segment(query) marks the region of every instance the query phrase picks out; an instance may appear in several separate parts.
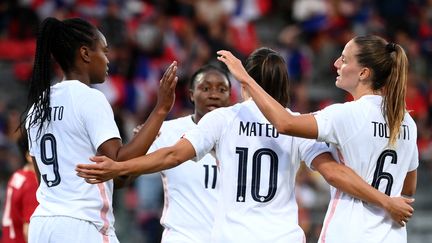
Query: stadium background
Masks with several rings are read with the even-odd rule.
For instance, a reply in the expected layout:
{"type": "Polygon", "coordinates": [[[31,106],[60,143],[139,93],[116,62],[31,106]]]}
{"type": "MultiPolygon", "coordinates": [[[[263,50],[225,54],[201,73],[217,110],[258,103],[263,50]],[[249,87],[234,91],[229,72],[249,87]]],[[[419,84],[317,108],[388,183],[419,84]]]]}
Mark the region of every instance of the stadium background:
{"type": "MultiPolygon", "coordinates": [[[[353,35],[369,33],[380,35],[403,46],[409,56],[410,64],[407,105],[418,126],[418,144],[421,158],[415,206],[416,212],[408,225],[409,243],[432,242],[432,199],[430,186],[432,178],[432,0],[190,0],[162,0],[158,1],[118,0],[60,0],[54,1],[32,0],[1,0],[0,5],[0,201],[3,208],[6,183],[10,174],[22,165],[15,143],[18,135],[15,130],[19,120],[19,115],[25,105],[28,82],[32,69],[37,25],[46,17],[53,16],[59,18],[82,17],[98,26],[106,36],[110,47],[110,76],[106,83],[97,87],[104,92],[112,105],[123,138],[127,141],[131,136],[133,127],[145,120],[155,103],[158,81],[165,67],[174,60],[179,62],[177,96],[176,103],[168,118],[174,118],[192,112],[192,107],[187,98],[187,80],[196,69],[207,62],[215,62],[216,50],[227,48],[243,59],[258,46],[268,46],[280,52],[286,60],[291,80],[292,109],[301,112],[311,112],[336,102],[341,102],[351,99],[348,95],[334,86],[336,74],[333,63],[340,53],[344,45],[353,35]]],[[[162,204],[162,195],[158,175],[151,175],[139,180],[128,188],[117,191],[115,197],[116,228],[120,242],[157,242],[161,230],[158,221],[162,204]]],[[[300,222],[306,233],[309,242],[316,242],[328,201],[328,186],[319,175],[302,168],[298,175],[297,191],[300,208],[300,222]]],[[[239,100],[239,86],[234,80],[233,103],[239,100]]]]}

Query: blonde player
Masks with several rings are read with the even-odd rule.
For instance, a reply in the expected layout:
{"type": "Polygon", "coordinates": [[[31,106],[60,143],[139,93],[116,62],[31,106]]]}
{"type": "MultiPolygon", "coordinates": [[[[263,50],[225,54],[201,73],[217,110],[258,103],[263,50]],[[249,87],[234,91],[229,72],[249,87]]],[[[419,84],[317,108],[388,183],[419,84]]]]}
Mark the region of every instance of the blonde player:
{"type": "MultiPolygon", "coordinates": [[[[164,205],[163,214],[160,221],[164,228],[162,239],[162,243],[194,243],[209,242],[214,219],[215,207],[216,209],[218,182],[220,179],[215,158],[208,153],[197,163],[193,161],[188,161],[174,168],[160,172],[162,177],[164,192],[164,205]]],[[[194,114],[164,122],[160,130],[160,134],[149,149],[150,153],[160,148],[173,145],[185,132],[196,127],[196,125],[205,114],[219,107],[227,107],[230,103],[230,91],[231,85],[227,72],[213,65],[205,65],[196,71],[192,76],[190,82],[190,98],[194,106],[194,114]]],[[[141,180],[140,176],[137,180],[141,180]]]]}
{"type": "MultiPolygon", "coordinates": [[[[368,183],[388,195],[394,197],[405,195],[411,197],[415,193],[418,161],[418,152],[416,143],[417,131],[415,123],[405,108],[406,89],[408,69],[408,61],[405,53],[401,46],[388,42],[377,36],[360,36],[352,39],[346,44],[341,56],[333,63],[337,70],[336,86],[350,92],[355,101],[330,106],[313,114],[294,116],[289,113],[258,85],[242,66],[240,61],[227,51],[220,51],[218,59],[225,63],[234,75],[250,93],[262,112],[281,133],[317,139],[331,144],[333,156],[341,163],[350,167],[368,183]]],[[[392,221],[389,215],[384,210],[359,200],[340,190],[332,188],[331,199],[325,219],[319,242],[368,243],[407,243],[406,227],[402,227],[395,222],[402,225],[407,222],[411,214],[394,218],[396,222],[392,221]]]]}
{"type": "Polygon", "coordinates": [[[27,116],[24,115],[29,137],[30,153],[33,159],[40,184],[37,193],[38,206],[31,219],[29,230],[29,242],[34,243],[56,242],[60,243],[93,242],[118,242],[113,228],[114,220],[112,205],[113,181],[109,181],[95,185],[90,185],[76,175],[74,170],[76,163],[95,153],[102,154],[112,158],[131,158],[145,153],[153,141],[174,100],[174,88],[177,80],[175,63],[170,66],[161,81],[158,103],[140,133],[127,145],[122,146],[119,134],[110,105],[102,93],[88,86],[92,84],[101,83],[106,79],[108,70],[107,45],[105,38],[96,28],[84,20],[76,18],[60,21],[54,18],[47,18],[42,22],[38,36],[35,61],[32,79],[30,85],[27,116]],[[50,83],[51,55],[64,72],[65,80],[55,84],[50,83]]]}
{"type": "MultiPolygon", "coordinates": [[[[77,166],[78,175],[84,177],[90,183],[97,183],[119,175],[129,174],[133,175],[158,171],[175,166],[194,157],[199,160],[214,149],[219,162],[220,174],[220,193],[212,235],[212,242],[305,242],[304,234],[298,223],[298,215],[294,192],[295,176],[301,160],[324,171],[332,183],[355,195],[375,202],[379,201],[392,202],[388,197],[369,186],[347,167],[337,164],[327,152],[327,146],[323,143],[317,143],[313,140],[283,135],[278,132],[263,116],[245,91],[243,95],[247,101],[227,108],[220,108],[205,115],[198,124],[197,128],[186,133],[180,141],[173,146],[161,149],[146,156],[119,163],[114,162],[110,159],[102,156],[91,158],[98,164],[81,164],[77,166]],[[328,170],[328,164],[333,165],[333,170],[328,170]]],[[[261,48],[252,53],[246,64],[248,71],[260,84],[268,92],[283,106],[288,105],[288,79],[286,65],[282,57],[269,48],[261,48]],[[267,68],[261,68],[264,63],[267,68]]]]}

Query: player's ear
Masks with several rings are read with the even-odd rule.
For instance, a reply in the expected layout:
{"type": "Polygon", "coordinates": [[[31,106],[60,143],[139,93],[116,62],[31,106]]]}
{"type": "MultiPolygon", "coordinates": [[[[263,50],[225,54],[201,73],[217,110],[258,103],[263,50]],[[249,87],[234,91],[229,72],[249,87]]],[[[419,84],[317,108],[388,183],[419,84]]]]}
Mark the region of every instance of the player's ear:
{"type": "Polygon", "coordinates": [[[192,104],[194,104],[194,102],[193,89],[189,89],[189,98],[192,104]]]}
{"type": "Polygon", "coordinates": [[[359,79],[363,81],[364,80],[368,80],[370,78],[371,74],[371,70],[369,68],[363,67],[365,68],[362,68],[359,74],[359,79]]]}
{"type": "Polygon", "coordinates": [[[88,47],[86,46],[81,46],[79,50],[79,55],[82,60],[86,63],[90,63],[91,60],[90,55],[90,51],[88,47]]]}

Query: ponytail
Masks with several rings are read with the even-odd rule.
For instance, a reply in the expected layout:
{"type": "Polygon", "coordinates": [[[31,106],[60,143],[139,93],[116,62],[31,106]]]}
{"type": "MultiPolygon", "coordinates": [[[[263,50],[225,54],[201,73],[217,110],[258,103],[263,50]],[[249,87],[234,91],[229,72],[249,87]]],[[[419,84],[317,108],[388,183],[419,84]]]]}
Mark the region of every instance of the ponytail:
{"type": "Polygon", "coordinates": [[[280,104],[284,107],[288,107],[290,102],[289,91],[289,80],[287,68],[285,61],[282,56],[275,51],[271,49],[266,47],[262,47],[255,50],[247,59],[245,64],[245,68],[249,75],[270,95],[280,104]]]}
{"type": "Polygon", "coordinates": [[[24,124],[28,122],[29,127],[38,125],[37,137],[39,137],[46,121],[49,123],[50,109],[50,101],[52,70],[52,57],[58,63],[64,73],[68,73],[73,68],[76,56],[76,51],[82,46],[94,47],[96,42],[98,33],[96,27],[84,20],[77,18],[68,19],[61,21],[55,18],[49,17],[42,22],[37,37],[36,50],[33,71],[30,84],[26,110],[22,113],[20,126],[24,129],[24,124]]]}
{"type": "Polygon", "coordinates": [[[408,71],[408,60],[406,55],[402,47],[396,44],[394,51],[390,53],[394,63],[391,67],[390,73],[387,79],[386,84],[384,91],[383,106],[384,114],[386,114],[387,123],[389,127],[390,133],[390,139],[389,143],[393,147],[399,134],[402,121],[403,121],[406,110],[406,106],[405,102],[408,71]]]}
{"type": "Polygon", "coordinates": [[[49,115],[50,97],[50,88],[52,75],[51,70],[52,64],[50,48],[55,40],[56,34],[58,34],[58,29],[61,23],[60,21],[54,18],[47,18],[42,23],[37,36],[36,49],[33,71],[30,83],[28,98],[26,109],[22,115],[21,124],[22,128],[26,120],[30,118],[28,122],[29,126],[33,126],[39,123],[39,126],[37,136],[40,136],[43,126],[44,121],[46,121],[49,115]],[[31,113],[27,114],[31,107],[33,108],[31,113]]]}

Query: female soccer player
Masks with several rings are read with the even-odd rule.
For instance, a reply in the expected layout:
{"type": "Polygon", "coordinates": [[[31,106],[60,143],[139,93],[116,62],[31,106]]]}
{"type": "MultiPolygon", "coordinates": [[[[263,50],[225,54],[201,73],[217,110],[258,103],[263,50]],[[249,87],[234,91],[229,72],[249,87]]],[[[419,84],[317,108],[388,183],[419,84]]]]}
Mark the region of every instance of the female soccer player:
{"type": "MultiPolygon", "coordinates": [[[[173,146],[163,148],[151,154],[124,162],[117,163],[106,157],[101,156],[90,158],[98,164],[81,164],[77,166],[78,175],[82,176],[90,183],[97,183],[121,175],[133,175],[158,171],[175,166],[194,157],[198,160],[213,150],[219,163],[221,181],[215,220],[212,233],[212,242],[305,242],[304,234],[298,224],[297,206],[294,193],[294,179],[301,160],[321,171],[322,170],[331,183],[360,198],[379,204],[392,212],[395,206],[399,210],[399,204],[394,204],[387,196],[368,185],[349,168],[336,163],[328,152],[327,146],[314,140],[282,135],[267,121],[247,92],[243,92],[245,102],[226,108],[220,108],[208,113],[201,119],[196,128],[188,132],[173,146]],[[327,165],[333,165],[331,171],[327,165]]],[[[288,106],[288,77],[285,63],[282,57],[269,48],[260,48],[250,55],[246,62],[248,73],[283,107],[288,106]]],[[[285,113],[292,111],[283,109],[285,113]]]]}
{"type": "MultiPolygon", "coordinates": [[[[242,66],[240,61],[227,51],[219,51],[219,60],[225,63],[233,74],[250,94],[262,112],[280,133],[309,138],[316,138],[331,145],[333,156],[340,162],[350,167],[369,184],[390,196],[395,197],[402,195],[411,196],[415,193],[418,161],[418,152],[416,144],[417,132],[416,125],[405,107],[406,88],[408,69],[408,59],[401,45],[388,42],[377,36],[358,36],[349,41],[345,46],[341,56],[333,63],[337,70],[336,86],[349,92],[354,98],[353,102],[332,105],[313,114],[294,116],[288,112],[258,85],[242,66]]],[[[406,228],[395,224],[384,210],[361,201],[333,187],[331,199],[325,219],[319,242],[365,242],[390,243],[407,242],[406,228]]],[[[399,219],[400,225],[408,221],[409,215],[399,219]]]]}
{"type": "Polygon", "coordinates": [[[145,154],[156,136],[162,123],[173,104],[176,81],[176,64],[174,63],[169,67],[161,80],[158,103],[140,133],[127,145],[122,145],[118,129],[115,123],[112,110],[104,95],[89,85],[104,82],[108,74],[107,43],[102,33],[86,21],[77,18],[60,21],[54,18],[46,18],[41,25],[37,40],[37,47],[29,94],[28,105],[29,111],[24,117],[29,136],[30,152],[36,165],[36,169],[40,182],[37,194],[39,204],[30,221],[29,242],[117,242],[113,226],[114,220],[112,205],[113,181],[109,181],[96,185],[90,185],[76,175],[74,169],[77,162],[85,160],[91,155],[100,154],[115,159],[126,159],[145,154]],[[50,77],[51,66],[51,55],[58,64],[64,73],[64,81],[53,84],[50,77]]]}
{"type": "MultiPolygon", "coordinates": [[[[208,153],[197,163],[193,161],[188,161],[176,167],[166,170],[161,171],[164,193],[164,207],[161,222],[164,228],[162,239],[163,243],[189,242],[193,243],[210,242],[210,237],[215,215],[215,210],[217,203],[217,192],[220,179],[215,158],[208,153]]],[[[152,152],[160,148],[173,145],[186,132],[196,127],[203,116],[212,110],[230,105],[230,94],[231,84],[227,72],[213,65],[205,65],[197,70],[192,76],[190,82],[189,96],[194,106],[194,114],[164,122],[161,128],[159,135],[150,148],[148,152],[152,152]]],[[[149,186],[143,181],[143,186],[149,186]]],[[[137,178],[138,181],[143,178],[137,178]]]]}

